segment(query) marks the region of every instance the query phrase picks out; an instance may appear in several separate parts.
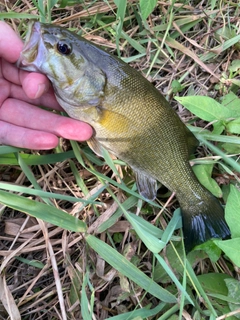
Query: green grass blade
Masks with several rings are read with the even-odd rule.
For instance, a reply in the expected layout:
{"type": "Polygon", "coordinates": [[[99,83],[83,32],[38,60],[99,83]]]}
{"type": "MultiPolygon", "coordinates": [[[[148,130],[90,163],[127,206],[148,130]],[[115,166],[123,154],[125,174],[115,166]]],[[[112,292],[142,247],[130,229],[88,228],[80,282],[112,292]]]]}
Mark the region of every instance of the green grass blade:
{"type": "Polygon", "coordinates": [[[136,221],[143,230],[143,231],[151,233],[154,237],[159,238],[161,238],[163,234],[163,230],[155,226],[146,220],[145,220],[141,217],[135,214],[128,212],[129,216],[136,221]]]}
{"type": "Polygon", "coordinates": [[[115,2],[117,6],[117,16],[116,18],[118,22],[116,29],[116,44],[119,57],[120,55],[119,42],[120,40],[123,26],[123,22],[125,17],[126,8],[127,4],[127,0],[115,0],[115,2]]]}
{"type": "Polygon", "coordinates": [[[130,216],[127,211],[124,210],[124,214],[129,222],[130,222],[136,232],[145,245],[151,252],[156,253],[157,253],[163,249],[166,245],[166,243],[156,237],[149,232],[143,229],[134,218],[134,216],[130,216]]]}
{"type": "MultiPolygon", "coordinates": [[[[72,151],[68,151],[66,152],[58,153],[54,154],[42,155],[37,155],[25,153],[21,152],[21,157],[24,161],[26,165],[37,165],[50,164],[54,164],[57,162],[62,162],[70,158],[75,158],[74,152],[72,151]]],[[[18,161],[14,153],[15,153],[22,150],[20,149],[11,147],[7,147],[3,146],[5,147],[0,147],[0,164],[3,165],[18,165],[18,161]]]]}
{"type": "Polygon", "coordinates": [[[156,315],[164,308],[166,304],[162,302],[156,307],[152,309],[143,308],[138,310],[136,310],[112,317],[110,318],[113,320],[131,320],[138,319],[137,317],[139,317],[139,319],[146,319],[147,317],[151,317],[156,315]]]}
{"type": "Polygon", "coordinates": [[[208,298],[208,297],[201,285],[197,277],[188,260],[186,258],[186,268],[189,278],[196,288],[201,295],[205,302],[208,306],[209,309],[216,318],[217,316],[216,312],[209,299],[208,298]]]}
{"type": "Polygon", "coordinates": [[[174,231],[179,228],[182,227],[182,224],[181,209],[179,208],[175,210],[173,216],[167,226],[161,238],[163,242],[168,243],[172,237],[174,231]]]}
{"type": "MultiPolygon", "coordinates": [[[[94,175],[101,180],[102,183],[106,183],[107,182],[121,189],[134,196],[138,198],[143,199],[143,198],[141,195],[129,188],[123,184],[119,183],[103,174],[100,173],[95,170],[88,167],[86,167],[86,166],[81,155],[81,151],[79,146],[75,141],[71,141],[71,144],[74,151],[75,156],[79,163],[90,172],[94,175]]],[[[157,203],[153,201],[151,201],[147,202],[155,207],[161,208],[157,203]]]]}
{"type": "Polygon", "coordinates": [[[168,265],[162,257],[158,254],[154,254],[156,258],[161,265],[170,277],[175,284],[179,289],[181,292],[189,302],[190,304],[194,305],[194,303],[187,292],[186,291],[186,290],[181,284],[173,272],[169,267],[168,265]]]}
{"type": "Polygon", "coordinates": [[[209,142],[200,135],[202,134],[198,134],[196,135],[198,140],[205,145],[212,151],[217,155],[221,157],[222,157],[223,160],[232,167],[232,168],[238,172],[240,172],[240,164],[237,163],[234,159],[227,157],[225,153],[223,152],[218,148],[211,143],[209,142]]]}
{"type": "Polygon", "coordinates": [[[0,17],[1,21],[3,19],[34,19],[36,20],[39,16],[35,14],[20,13],[12,12],[6,12],[4,13],[0,13],[0,17]]]}
{"type": "Polygon", "coordinates": [[[77,184],[84,194],[86,197],[89,193],[89,191],[84,182],[84,181],[80,175],[78,170],[77,170],[76,166],[73,161],[70,160],[69,163],[71,169],[73,173],[77,184]]]}
{"type": "Polygon", "coordinates": [[[30,266],[33,266],[35,268],[43,269],[45,265],[40,261],[34,260],[32,260],[26,259],[22,257],[17,257],[16,255],[15,259],[17,259],[17,260],[22,262],[30,266]]]}
{"type": "Polygon", "coordinates": [[[0,155],[11,153],[17,152],[22,150],[24,149],[16,148],[18,147],[6,146],[0,146],[0,155]]]}
{"type": "Polygon", "coordinates": [[[130,262],[123,256],[107,244],[95,237],[91,235],[86,235],[86,240],[90,247],[94,250],[106,261],[113,267],[121,273],[136,283],[142,288],[154,296],[161,300],[165,302],[172,303],[176,303],[177,299],[170,293],[164,289],[148,277],[135,266],[130,262]]]}
{"type": "Polygon", "coordinates": [[[92,317],[88,309],[89,302],[87,296],[86,289],[88,281],[88,274],[85,274],[83,278],[83,282],[81,290],[81,314],[83,318],[83,320],[92,320],[92,317]]]}
{"type": "Polygon", "coordinates": [[[74,203],[78,202],[82,202],[84,204],[96,204],[100,205],[103,203],[96,201],[94,201],[102,192],[104,188],[100,188],[97,192],[87,199],[75,198],[75,197],[59,194],[57,194],[41,190],[31,189],[27,187],[20,186],[3,182],[0,182],[0,189],[5,190],[17,192],[21,193],[26,194],[37,196],[42,198],[46,198],[57,199],[68,201],[74,203]]]}
{"type": "MultiPolygon", "coordinates": [[[[116,211],[109,219],[99,226],[98,230],[96,230],[100,233],[104,232],[105,231],[116,223],[118,219],[122,216],[123,212],[121,207],[119,207],[116,211]]],[[[131,208],[136,205],[138,200],[136,197],[132,196],[131,196],[125,200],[122,204],[122,205],[127,211],[130,207],[131,208]]]]}
{"type": "Polygon", "coordinates": [[[229,48],[233,46],[239,42],[240,40],[240,35],[236,35],[236,36],[230,39],[225,41],[223,44],[223,45],[213,48],[212,47],[212,51],[207,53],[207,54],[200,55],[201,62],[202,61],[208,61],[217,56],[216,52],[219,52],[221,49],[221,52],[223,52],[227,50],[229,48]]]}
{"type": "MultiPolygon", "coordinates": [[[[119,173],[116,168],[114,162],[109,153],[106,149],[103,148],[103,156],[106,163],[116,175],[116,177],[117,175],[119,179],[120,178],[119,173]]],[[[122,181],[121,183],[123,183],[122,181]]]]}
{"type": "Polygon", "coordinates": [[[65,229],[77,232],[85,232],[87,228],[85,223],[63,211],[60,210],[52,206],[32,200],[28,199],[24,197],[0,190],[0,202],[5,205],[15,210],[21,211],[34,217],[45,221],[58,226],[65,229]]]}
{"type": "MultiPolygon", "coordinates": [[[[16,155],[18,159],[19,164],[24,173],[33,186],[36,190],[41,190],[41,188],[37,181],[36,181],[35,177],[30,169],[26,164],[21,156],[20,152],[19,154],[18,152],[16,155]]],[[[49,199],[47,198],[42,198],[43,201],[47,203],[47,204],[51,206],[53,205],[49,199]]]]}

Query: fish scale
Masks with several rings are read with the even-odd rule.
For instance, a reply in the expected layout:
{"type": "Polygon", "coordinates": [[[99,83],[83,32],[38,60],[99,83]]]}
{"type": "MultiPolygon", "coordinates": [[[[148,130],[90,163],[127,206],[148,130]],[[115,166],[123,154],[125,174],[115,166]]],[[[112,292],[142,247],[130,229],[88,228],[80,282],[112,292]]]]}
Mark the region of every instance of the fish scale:
{"type": "Polygon", "coordinates": [[[53,85],[56,97],[59,103],[71,117],[87,122],[94,128],[95,134],[88,142],[89,146],[98,154],[102,154],[103,147],[130,165],[136,174],[136,180],[139,191],[147,200],[153,200],[157,193],[157,181],[161,182],[170,190],[175,193],[180,205],[183,219],[184,242],[187,251],[211,238],[227,238],[231,235],[229,229],[224,219],[224,211],[218,200],[200,184],[193,172],[189,163],[189,156],[197,145],[197,140],[181,120],[158,90],[138,72],[116,57],[108,53],[92,43],[66,29],[57,26],[36,22],[30,27],[24,47],[18,62],[18,66],[25,70],[43,73],[49,78],[53,85]]]}

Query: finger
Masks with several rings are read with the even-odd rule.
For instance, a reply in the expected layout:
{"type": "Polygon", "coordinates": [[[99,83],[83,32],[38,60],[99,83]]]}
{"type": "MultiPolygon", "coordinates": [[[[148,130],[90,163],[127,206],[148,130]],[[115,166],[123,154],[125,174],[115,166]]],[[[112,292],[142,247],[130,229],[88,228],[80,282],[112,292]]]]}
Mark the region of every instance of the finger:
{"type": "Polygon", "coordinates": [[[11,97],[23,100],[33,104],[37,105],[41,104],[47,107],[58,110],[62,110],[62,109],[57,102],[50,82],[45,75],[37,73],[30,73],[19,69],[15,66],[11,64],[6,61],[2,61],[2,76],[12,84],[11,89],[11,97]]]}
{"type": "Polygon", "coordinates": [[[53,134],[19,127],[15,125],[0,121],[0,144],[9,145],[21,148],[25,148],[35,150],[48,150],[54,148],[58,145],[58,140],[57,136],[53,135],[53,134]]]}
{"type": "Polygon", "coordinates": [[[47,79],[45,75],[38,73],[28,73],[27,75],[22,73],[19,73],[23,75],[21,80],[23,89],[27,95],[30,99],[36,99],[40,97],[49,90],[50,84],[49,80],[47,79]]]}
{"type": "Polygon", "coordinates": [[[11,89],[11,87],[9,83],[3,79],[0,78],[0,108],[1,108],[2,103],[9,97],[11,89]]]}
{"type": "Polygon", "coordinates": [[[42,74],[33,72],[34,73],[30,73],[19,69],[14,65],[5,60],[2,60],[2,75],[5,79],[14,84],[18,85],[22,85],[23,89],[26,94],[30,99],[34,99],[38,98],[46,92],[47,92],[50,86],[50,82],[46,76],[42,74]]]}
{"type": "Polygon", "coordinates": [[[92,135],[93,131],[90,125],[86,123],[65,117],[47,111],[33,106],[29,104],[22,101],[18,101],[14,99],[7,99],[3,104],[0,110],[0,119],[5,121],[16,125],[21,127],[44,131],[69,139],[73,140],[82,141],[88,140],[92,135]]]}
{"type": "Polygon", "coordinates": [[[49,87],[48,91],[44,93],[41,97],[34,99],[29,98],[23,90],[22,87],[11,83],[9,97],[13,98],[17,100],[21,100],[33,105],[39,106],[40,105],[51,109],[63,111],[61,107],[58,103],[55,97],[54,92],[51,86],[49,87]]]}
{"type": "Polygon", "coordinates": [[[12,63],[15,63],[19,57],[21,51],[23,47],[23,45],[22,41],[13,30],[9,25],[2,21],[0,21],[0,57],[2,57],[8,61],[12,63]]]}

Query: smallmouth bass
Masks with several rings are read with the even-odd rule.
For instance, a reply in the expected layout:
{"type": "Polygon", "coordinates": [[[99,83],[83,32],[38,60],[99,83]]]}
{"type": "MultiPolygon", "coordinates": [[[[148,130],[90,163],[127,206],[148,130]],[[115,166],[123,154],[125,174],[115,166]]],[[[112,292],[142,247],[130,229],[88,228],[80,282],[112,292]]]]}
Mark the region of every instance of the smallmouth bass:
{"type": "Polygon", "coordinates": [[[95,135],[87,142],[94,152],[101,156],[103,147],[130,165],[135,172],[138,189],[145,199],[152,200],[156,197],[158,180],[175,193],[180,205],[183,219],[183,227],[185,246],[187,251],[211,238],[227,238],[231,235],[229,229],[224,219],[224,211],[218,200],[200,184],[193,172],[189,163],[189,156],[198,144],[197,140],[180,119],[159,91],[138,72],[118,58],[106,52],[99,47],[66,29],[52,25],[35,22],[29,30],[22,53],[18,61],[18,66],[24,70],[43,73],[49,78],[52,83],[57,100],[70,117],[87,122],[95,129],[95,135]]]}

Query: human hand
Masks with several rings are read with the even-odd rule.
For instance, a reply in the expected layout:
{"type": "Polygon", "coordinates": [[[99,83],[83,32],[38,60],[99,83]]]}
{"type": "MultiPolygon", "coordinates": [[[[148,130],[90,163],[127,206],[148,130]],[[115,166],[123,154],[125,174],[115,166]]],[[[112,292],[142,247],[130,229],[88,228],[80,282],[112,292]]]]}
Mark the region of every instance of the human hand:
{"type": "Polygon", "coordinates": [[[52,87],[48,79],[44,75],[37,73],[31,73],[18,69],[14,64],[19,57],[23,46],[21,39],[15,33],[6,23],[0,21],[0,144],[10,145],[18,147],[38,150],[41,149],[50,149],[56,147],[58,143],[58,135],[67,139],[82,141],[87,140],[91,137],[93,132],[91,126],[86,123],[65,117],[59,115],[45,110],[38,107],[39,105],[56,110],[63,110],[57,102],[54,95],[52,87]]]}

